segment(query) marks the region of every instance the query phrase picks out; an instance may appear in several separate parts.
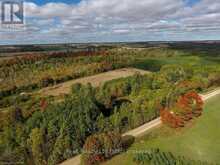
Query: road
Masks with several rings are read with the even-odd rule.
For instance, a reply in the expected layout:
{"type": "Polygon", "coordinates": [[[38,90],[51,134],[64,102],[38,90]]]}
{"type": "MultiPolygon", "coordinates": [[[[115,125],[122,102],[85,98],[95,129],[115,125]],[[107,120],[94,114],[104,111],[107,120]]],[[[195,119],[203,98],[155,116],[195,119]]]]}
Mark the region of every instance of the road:
{"type": "Polygon", "coordinates": [[[153,128],[160,126],[162,124],[161,119],[160,117],[143,125],[135,129],[129,131],[123,134],[122,136],[130,135],[136,137],[142,136],[142,135],[153,128]]]}
{"type": "MultiPolygon", "coordinates": [[[[154,128],[158,127],[162,124],[161,119],[160,117],[156,119],[137,128],[129,131],[123,134],[122,136],[130,135],[136,137],[138,137],[144,135],[144,133],[145,133],[150,130],[154,128]]],[[[80,165],[80,161],[81,155],[77,155],[79,156],[76,156],[72,158],[67,160],[60,164],[61,165],[80,165]]],[[[203,101],[206,101],[211,98],[215,96],[220,94],[220,89],[213,91],[207,94],[199,95],[202,97],[203,101]]]]}
{"type": "Polygon", "coordinates": [[[203,94],[199,95],[202,97],[203,101],[205,101],[219,94],[220,94],[220,89],[216,89],[218,90],[215,90],[209,93],[205,94],[201,95],[203,94]]]}

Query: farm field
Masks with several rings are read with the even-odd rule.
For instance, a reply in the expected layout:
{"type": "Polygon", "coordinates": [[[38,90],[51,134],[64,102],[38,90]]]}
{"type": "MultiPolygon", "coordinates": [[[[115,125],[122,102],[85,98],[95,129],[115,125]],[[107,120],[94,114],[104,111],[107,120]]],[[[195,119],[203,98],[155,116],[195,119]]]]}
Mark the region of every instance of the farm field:
{"type": "Polygon", "coordinates": [[[70,92],[72,85],[78,83],[86,85],[86,84],[91,83],[92,86],[97,87],[103,85],[105,82],[110,81],[116,79],[123,78],[135,75],[136,74],[140,74],[144,75],[145,74],[149,74],[150,72],[144,70],[132,68],[122,68],[124,69],[119,69],[112,71],[104,72],[106,73],[101,73],[96,75],[78,79],[59,84],[51,87],[43,88],[42,90],[38,91],[39,94],[43,96],[57,96],[70,93],[70,92]]]}
{"type": "Polygon", "coordinates": [[[219,142],[220,136],[219,128],[220,112],[220,94],[208,100],[205,104],[204,113],[201,118],[198,119],[183,129],[175,131],[169,128],[164,126],[153,131],[148,135],[142,138],[137,140],[127,152],[120,155],[116,156],[111,160],[103,164],[106,165],[115,165],[123,164],[130,165],[134,165],[133,159],[133,155],[135,151],[143,151],[150,148],[159,148],[163,151],[168,151],[176,154],[182,156],[186,157],[193,160],[198,160],[212,162],[220,162],[220,140],[219,142]]]}

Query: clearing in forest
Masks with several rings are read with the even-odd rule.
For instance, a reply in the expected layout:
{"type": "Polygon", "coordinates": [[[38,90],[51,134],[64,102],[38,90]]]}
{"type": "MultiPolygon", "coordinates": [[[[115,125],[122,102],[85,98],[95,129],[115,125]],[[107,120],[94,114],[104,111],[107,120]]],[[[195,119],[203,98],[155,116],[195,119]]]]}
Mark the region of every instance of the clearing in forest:
{"type": "Polygon", "coordinates": [[[69,93],[72,85],[76,83],[87,84],[87,83],[91,83],[91,85],[95,87],[99,86],[108,81],[115,79],[128,77],[138,73],[143,75],[144,74],[148,74],[151,72],[147,71],[133,68],[122,68],[124,69],[119,69],[107,72],[106,72],[91,76],[77,79],[69,81],[50,87],[45,88],[39,91],[39,94],[46,96],[57,96],[69,93]]]}

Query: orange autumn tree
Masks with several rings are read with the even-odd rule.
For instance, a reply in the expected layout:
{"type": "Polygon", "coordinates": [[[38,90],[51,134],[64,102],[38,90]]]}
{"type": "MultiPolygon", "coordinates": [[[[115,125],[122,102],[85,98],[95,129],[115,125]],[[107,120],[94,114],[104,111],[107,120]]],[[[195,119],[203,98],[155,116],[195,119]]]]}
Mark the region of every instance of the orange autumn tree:
{"type": "Polygon", "coordinates": [[[166,109],[162,109],[160,113],[162,122],[173,128],[183,127],[184,125],[184,121],[178,116],[171,112],[167,109],[165,108],[166,109]]]}
{"type": "Polygon", "coordinates": [[[46,100],[47,99],[42,99],[40,102],[40,108],[42,112],[45,111],[48,106],[48,104],[46,100]]]}
{"type": "Polygon", "coordinates": [[[189,91],[191,92],[188,92],[179,97],[177,101],[173,107],[169,109],[167,108],[165,108],[161,110],[161,114],[162,122],[168,125],[173,128],[183,127],[187,122],[195,117],[197,117],[201,115],[202,113],[203,105],[203,101],[201,97],[194,91],[189,91]]]}
{"type": "Polygon", "coordinates": [[[101,133],[92,135],[87,138],[83,147],[83,153],[81,158],[82,160],[82,165],[97,165],[108,159],[109,159],[116,154],[120,153],[123,149],[122,143],[122,139],[121,134],[120,134],[116,132],[104,132],[106,133],[101,133]]]}

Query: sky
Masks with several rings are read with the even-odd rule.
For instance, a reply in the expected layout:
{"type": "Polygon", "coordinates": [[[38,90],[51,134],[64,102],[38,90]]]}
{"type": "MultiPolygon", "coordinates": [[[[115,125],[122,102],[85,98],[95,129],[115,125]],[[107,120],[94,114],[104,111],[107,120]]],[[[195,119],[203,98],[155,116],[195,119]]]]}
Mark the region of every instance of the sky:
{"type": "Polygon", "coordinates": [[[9,28],[2,25],[0,21],[0,44],[11,44],[68,43],[107,42],[146,41],[175,41],[198,40],[220,40],[220,0],[29,0],[24,2],[25,22],[21,27],[9,28]]]}

